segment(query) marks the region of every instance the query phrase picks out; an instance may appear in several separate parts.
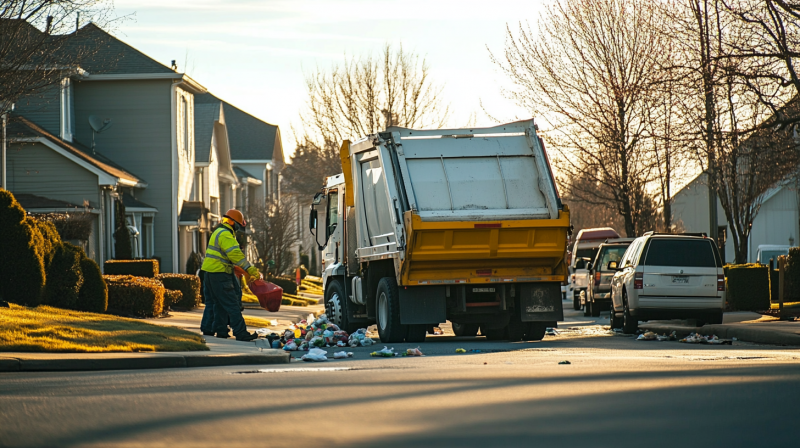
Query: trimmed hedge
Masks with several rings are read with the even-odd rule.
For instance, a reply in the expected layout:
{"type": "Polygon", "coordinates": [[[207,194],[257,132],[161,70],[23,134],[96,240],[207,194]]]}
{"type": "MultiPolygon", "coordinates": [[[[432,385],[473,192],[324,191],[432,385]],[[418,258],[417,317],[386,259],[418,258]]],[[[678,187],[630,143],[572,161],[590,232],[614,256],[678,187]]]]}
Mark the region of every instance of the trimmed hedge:
{"type": "Polygon", "coordinates": [[[164,287],[170,290],[180,291],[182,294],[181,298],[174,302],[170,302],[169,305],[181,308],[190,309],[197,307],[200,303],[201,287],[201,283],[199,277],[195,275],[183,274],[159,274],[156,278],[163,283],[164,287]]]}
{"type": "Polygon", "coordinates": [[[771,302],[778,303],[780,298],[779,295],[779,269],[774,269],[769,273],[770,281],[770,290],[771,302]]]}
{"type": "Polygon", "coordinates": [[[108,311],[115,314],[130,314],[141,317],[154,317],[163,313],[165,288],[161,282],[153,278],[147,278],[128,275],[104,275],[103,277],[108,287],[108,311]]]}
{"type": "Polygon", "coordinates": [[[728,309],[734,311],[764,311],[770,309],[770,285],[769,270],[768,266],[757,264],[743,264],[741,265],[729,265],[726,270],[727,276],[727,295],[728,309]]]}
{"type": "Polygon", "coordinates": [[[55,307],[74,310],[78,309],[79,293],[84,281],[81,269],[81,258],[83,251],[68,243],[61,243],[55,248],[49,268],[47,272],[45,289],[44,304],[55,307]]]}
{"type": "Polygon", "coordinates": [[[294,278],[283,276],[279,277],[273,277],[266,280],[279,286],[283,289],[284,293],[293,295],[297,294],[297,285],[294,278]]]}
{"type": "Polygon", "coordinates": [[[144,259],[140,260],[107,260],[104,264],[104,275],[127,275],[150,278],[155,278],[159,273],[159,262],[155,259],[144,259]]]}
{"type": "Polygon", "coordinates": [[[106,313],[108,306],[108,290],[99,266],[93,259],[84,256],[80,261],[80,265],[84,280],[79,292],[78,306],[78,310],[99,313],[106,313]]]}
{"type": "Polygon", "coordinates": [[[37,306],[41,301],[45,283],[45,268],[41,250],[36,248],[36,243],[44,240],[37,228],[33,227],[27,219],[25,211],[9,191],[0,188],[0,254],[0,298],[5,301],[27,306],[37,306]]]}
{"type": "Polygon", "coordinates": [[[32,227],[35,227],[38,231],[40,238],[38,238],[37,247],[42,257],[45,267],[45,272],[50,267],[56,248],[62,241],[54,225],[50,222],[31,217],[27,217],[28,220],[32,227]]]}
{"type": "Polygon", "coordinates": [[[800,247],[790,247],[785,267],[785,302],[795,302],[800,301],[800,247]]]}
{"type": "Polygon", "coordinates": [[[176,290],[166,289],[164,296],[164,308],[175,305],[181,301],[183,297],[183,292],[176,290]]]}

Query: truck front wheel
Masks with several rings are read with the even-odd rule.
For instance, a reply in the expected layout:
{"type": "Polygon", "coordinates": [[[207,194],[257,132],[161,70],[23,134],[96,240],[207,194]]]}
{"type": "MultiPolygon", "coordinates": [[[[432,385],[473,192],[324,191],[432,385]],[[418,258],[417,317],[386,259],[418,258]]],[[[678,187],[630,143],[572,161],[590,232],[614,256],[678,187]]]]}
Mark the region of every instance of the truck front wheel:
{"type": "Polygon", "coordinates": [[[395,279],[391,277],[384,277],[379,282],[376,297],[377,297],[376,316],[378,331],[381,342],[390,343],[403,342],[408,332],[408,327],[401,324],[400,320],[399,299],[399,295],[395,279]]]}
{"type": "Polygon", "coordinates": [[[358,325],[350,323],[350,306],[349,299],[345,296],[342,283],[336,278],[329,283],[326,293],[325,307],[327,315],[332,322],[348,333],[352,333],[358,329],[358,325]]]}

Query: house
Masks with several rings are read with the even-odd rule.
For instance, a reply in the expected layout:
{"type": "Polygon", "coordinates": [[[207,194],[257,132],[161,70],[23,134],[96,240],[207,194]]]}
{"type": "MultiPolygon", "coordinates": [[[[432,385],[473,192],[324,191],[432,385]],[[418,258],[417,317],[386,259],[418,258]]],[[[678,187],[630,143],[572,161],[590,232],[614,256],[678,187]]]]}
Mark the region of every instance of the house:
{"type": "MultiPolygon", "coordinates": [[[[68,141],[22,116],[12,115],[8,127],[7,175],[8,189],[15,195],[26,210],[32,213],[92,213],[92,235],[85,245],[86,254],[100,262],[108,258],[113,250],[112,232],[105,231],[115,221],[113,201],[119,197],[119,192],[125,190],[132,192],[147,188],[147,182],[99,153],[92,154],[91,149],[75,141],[68,141]]],[[[141,217],[147,215],[152,222],[156,209],[144,203],[138,203],[141,217]]]]}
{"type": "MultiPolygon", "coordinates": [[[[748,244],[748,262],[755,262],[759,245],[769,244],[794,246],[800,234],[800,216],[798,209],[800,199],[797,186],[794,181],[783,181],[764,194],[761,207],[753,223],[748,244]]],[[[709,233],[709,223],[707,174],[701,173],[674,195],[674,201],[672,206],[673,222],[681,223],[686,232],[709,233]]],[[[725,242],[721,254],[726,263],[734,262],[735,254],[733,240],[724,211],[718,199],[717,206],[719,239],[725,242]]]]}

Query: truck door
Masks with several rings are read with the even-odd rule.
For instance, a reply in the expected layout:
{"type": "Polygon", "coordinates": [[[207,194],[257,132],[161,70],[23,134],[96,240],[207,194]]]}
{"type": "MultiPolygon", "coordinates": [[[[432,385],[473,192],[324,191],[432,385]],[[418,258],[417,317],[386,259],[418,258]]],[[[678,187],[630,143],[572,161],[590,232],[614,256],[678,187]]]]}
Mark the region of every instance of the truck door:
{"type": "Polygon", "coordinates": [[[340,205],[340,198],[337,190],[328,190],[325,220],[325,247],[323,251],[322,257],[326,267],[334,264],[340,260],[341,249],[340,245],[342,240],[341,236],[342,232],[340,225],[341,220],[339,215],[340,205]]]}

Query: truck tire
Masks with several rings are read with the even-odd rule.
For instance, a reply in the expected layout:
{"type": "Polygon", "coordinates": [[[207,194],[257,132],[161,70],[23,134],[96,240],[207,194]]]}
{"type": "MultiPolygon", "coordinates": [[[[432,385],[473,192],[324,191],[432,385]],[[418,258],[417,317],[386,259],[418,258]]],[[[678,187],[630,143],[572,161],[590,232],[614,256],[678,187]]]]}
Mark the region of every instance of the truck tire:
{"type": "Polygon", "coordinates": [[[327,315],[332,322],[348,333],[352,333],[358,329],[358,325],[350,323],[350,304],[349,299],[345,296],[342,283],[337,278],[331,281],[326,289],[325,298],[325,309],[327,315]]]}
{"type": "Polygon", "coordinates": [[[638,329],[638,321],[632,317],[629,307],[627,299],[627,293],[623,290],[623,304],[624,308],[623,319],[623,334],[635,334],[638,329]]]}
{"type": "Polygon", "coordinates": [[[385,277],[379,280],[376,297],[376,321],[381,342],[386,343],[395,343],[404,341],[408,332],[408,326],[402,325],[400,321],[399,296],[396,280],[392,277],[385,277]]]}
{"type": "Polygon", "coordinates": [[[516,342],[524,340],[529,330],[529,323],[521,320],[519,304],[517,300],[517,307],[511,315],[506,330],[507,339],[511,342],[516,342]]]}
{"type": "Polygon", "coordinates": [[[486,339],[492,341],[498,341],[506,339],[506,329],[505,327],[497,329],[488,329],[481,327],[481,333],[486,336],[486,339]]]}
{"type": "Polygon", "coordinates": [[[407,334],[405,340],[410,343],[420,343],[425,342],[426,338],[428,325],[422,324],[416,324],[412,325],[407,325],[407,334]]]}
{"type": "Polygon", "coordinates": [[[526,336],[526,340],[531,341],[539,341],[543,339],[545,335],[547,326],[546,323],[540,322],[528,322],[528,332],[526,336]]]}
{"type": "Polygon", "coordinates": [[[479,329],[479,324],[473,323],[464,324],[460,324],[453,322],[452,325],[453,331],[456,336],[467,336],[472,337],[477,336],[479,329]]]}

